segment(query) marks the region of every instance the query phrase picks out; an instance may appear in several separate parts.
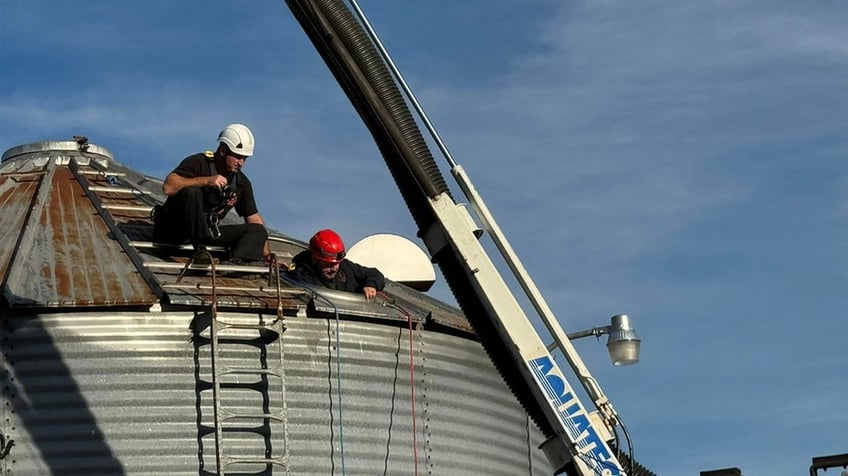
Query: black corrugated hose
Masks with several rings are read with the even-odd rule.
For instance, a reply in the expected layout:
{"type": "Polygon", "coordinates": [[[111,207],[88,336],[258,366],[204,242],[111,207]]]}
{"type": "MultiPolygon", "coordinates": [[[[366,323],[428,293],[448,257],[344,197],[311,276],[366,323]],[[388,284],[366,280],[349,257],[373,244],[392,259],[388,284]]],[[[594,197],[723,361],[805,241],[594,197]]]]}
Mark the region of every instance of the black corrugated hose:
{"type": "MultiPolygon", "coordinates": [[[[426,198],[449,191],[417,126],[387,67],[361,26],[341,0],[287,0],[288,5],[371,132],[419,229],[426,230],[437,221],[426,198]]],[[[516,362],[503,349],[499,335],[488,315],[485,305],[477,296],[465,274],[462,257],[446,250],[433,258],[442,270],[455,297],[493,362],[516,397],[546,437],[554,435],[538,404],[520,378],[516,362]]]]}

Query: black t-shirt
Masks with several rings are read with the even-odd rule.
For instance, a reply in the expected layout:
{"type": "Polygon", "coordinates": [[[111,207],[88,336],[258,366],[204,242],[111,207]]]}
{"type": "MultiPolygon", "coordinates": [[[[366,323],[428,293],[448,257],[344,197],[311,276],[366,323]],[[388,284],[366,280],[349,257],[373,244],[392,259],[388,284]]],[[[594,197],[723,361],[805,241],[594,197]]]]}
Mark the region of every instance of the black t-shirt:
{"type": "MultiPolygon", "coordinates": [[[[245,217],[258,213],[251,182],[243,172],[239,171],[227,177],[229,186],[236,194],[235,209],[239,216],[245,217]]],[[[172,172],[186,178],[219,175],[215,169],[214,156],[210,153],[198,153],[185,158],[172,172]]],[[[204,187],[204,209],[208,212],[215,210],[220,210],[219,214],[223,216],[228,212],[230,207],[226,205],[226,200],[216,186],[204,187]]]]}

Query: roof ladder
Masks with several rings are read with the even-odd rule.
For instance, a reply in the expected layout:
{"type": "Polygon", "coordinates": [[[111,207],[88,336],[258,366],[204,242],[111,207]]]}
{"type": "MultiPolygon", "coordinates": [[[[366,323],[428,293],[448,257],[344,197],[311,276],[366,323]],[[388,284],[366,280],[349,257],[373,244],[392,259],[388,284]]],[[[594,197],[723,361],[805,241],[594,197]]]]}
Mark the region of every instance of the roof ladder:
{"type": "MultiPolygon", "coordinates": [[[[163,290],[151,272],[147,270],[142,259],[126,235],[121,229],[110,211],[110,205],[103,202],[103,197],[97,192],[110,192],[129,193],[134,197],[150,195],[135,188],[122,187],[118,185],[117,175],[107,175],[111,178],[109,183],[116,185],[112,187],[104,187],[92,185],[87,175],[91,175],[94,171],[82,169],[75,159],[71,159],[68,166],[74,176],[115,239],[119,244],[157,298],[161,298],[163,290]]],[[[108,176],[102,171],[96,171],[99,176],[108,176]]]]}

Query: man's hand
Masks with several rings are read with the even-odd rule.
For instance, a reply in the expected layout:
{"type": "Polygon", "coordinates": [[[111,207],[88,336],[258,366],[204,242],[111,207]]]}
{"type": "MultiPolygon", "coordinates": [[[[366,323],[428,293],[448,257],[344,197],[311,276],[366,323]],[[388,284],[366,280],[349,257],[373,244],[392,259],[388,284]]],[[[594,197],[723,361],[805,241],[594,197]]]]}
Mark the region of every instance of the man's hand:
{"type": "Polygon", "coordinates": [[[377,293],[376,289],[372,287],[364,287],[363,290],[365,298],[369,301],[375,298],[377,293]]]}
{"type": "Polygon", "coordinates": [[[216,187],[222,190],[228,183],[227,178],[221,175],[217,175],[213,176],[206,177],[210,180],[209,181],[208,185],[216,187]]]}

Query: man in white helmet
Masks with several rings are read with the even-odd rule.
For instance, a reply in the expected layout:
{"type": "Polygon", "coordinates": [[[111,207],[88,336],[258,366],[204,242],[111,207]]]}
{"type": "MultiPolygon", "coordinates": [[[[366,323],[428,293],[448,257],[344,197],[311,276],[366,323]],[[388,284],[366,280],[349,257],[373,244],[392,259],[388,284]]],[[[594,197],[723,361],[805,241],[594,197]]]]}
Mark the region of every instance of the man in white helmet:
{"type": "Polygon", "coordinates": [[[249,128],[242,124],[234,123],[225,127],[218,136],[218,146],[215,151],[195,154],[185,158],[165,179],[162,190],[168,197],[163,207],[157,207],[154,217],[154,241],[174,244],[191,243],[196,250],[205,249],[206,245],[227,246],[230,250],[230,263],[257,265],[270,253],[264,221],[258,211],[255,201],[251,183],[242,170],[247,158],[254,154],[254,137],[249,128]],[[233,207],[244,220],[245,224],[223,225],[217,224],[233,207]]]}

